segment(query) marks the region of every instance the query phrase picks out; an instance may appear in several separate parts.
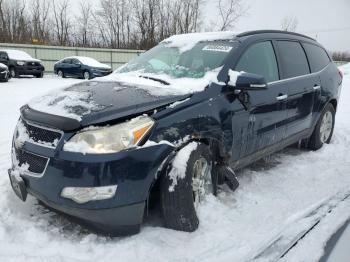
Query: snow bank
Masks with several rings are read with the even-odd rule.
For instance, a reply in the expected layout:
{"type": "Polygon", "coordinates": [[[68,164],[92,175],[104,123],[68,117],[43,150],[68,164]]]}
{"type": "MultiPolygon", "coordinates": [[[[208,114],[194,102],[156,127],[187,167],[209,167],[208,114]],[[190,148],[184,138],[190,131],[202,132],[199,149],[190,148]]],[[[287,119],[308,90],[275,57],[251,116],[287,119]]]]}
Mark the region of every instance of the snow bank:
{"type": "Polygon", "coordinates": [[[35,110],[55,115],[62,116],[75,119],[80,121],[82,116],[90,113],[95,110],[98,110],[102,108],[102,106],[95,103],[91,98],[92,94],[87,91],[72,91],[65,89],[47,94],[43,96],[37,97],[31,100],[28,104],[29,107],[35,110]]]}
{"type": "Polygon", "coordinates": [[[339,69],[344,73],[342,74],[346,75],[350,74],[350,63],[348,63],[346,64],[339,67],[339,69]]]}
{"type": "Polygon", "coordinates": [[[73,57],[68,57],[64,59],[77,59],[83,64],[89,66],[98,68],[102,68],[111,69],[111,67],[105,64],[101,63],[98,61],[94,59],[89,57],[77,56],[71,56],[73,57]]]}
{"type": "Polygon", "coordinates": [[[198,43],[202,41],[207,41],[226,40],[233,39],[236,34],[237,36],[236,32],[229,31],[225,31],[223,32],[215,32],[195,33],[185,34],[175,35],[168,38],[162,41],[163,44],[164,42],[167,46],[179,48],[180,52],[185,52],[191,49],[198,43]]]}
{"type": "Polygon", "coordinates": [[[169,187],[169,192],[173,192],[175,187],[178,183],[178,179],[184,179],[186,174],[187,163],[192,152],[197,149],[198,143],[196,142],[191,142],[179,151],[176,155],[172,163],[172,168],[168,175],[171,180],[172,180],[172,184],[169,187]]]}
{"type": "Polygon", "coordinates": [[[6,52],[7,52],[8,55],[10,59],[22,61],[36,61],[40,62],[40,60],[33,58],[28,54],[25,52],[17,50],[2,50],[6,52]]]}

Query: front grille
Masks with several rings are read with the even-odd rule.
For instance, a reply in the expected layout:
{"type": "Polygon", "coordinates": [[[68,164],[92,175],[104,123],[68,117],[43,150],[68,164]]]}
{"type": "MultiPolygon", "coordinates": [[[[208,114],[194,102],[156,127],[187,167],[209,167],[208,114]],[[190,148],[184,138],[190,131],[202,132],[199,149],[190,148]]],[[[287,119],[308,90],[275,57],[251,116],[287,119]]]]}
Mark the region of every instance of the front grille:
{"type": "Polygon", "coordinates": [[[50,129],[47,129],[43,127],[39,127],[28,123],[24,121],[22,121],[26,129],[29,136],[34,142],[39,143],[47,143],[51,145],[52,146],[56,146],[62,135],[60,132],[54,131],[50,129]]]}
{"type": "Polygon", "coordinates": [[[40,66],[40,63],[38,62],[26,62],[25,64],[28,66],[40,66]]]}
{"type": "Polygon", "coordinates": [[[16,149],[15,151],[17,162],[18,160],[18,165],[21,166],[25,164],[29,165],[28,171],[34,173],[39,174],[43,173],[46,167],[47,163],[49,159],[47,158],[32,154],[22,150],[16,149]]]}

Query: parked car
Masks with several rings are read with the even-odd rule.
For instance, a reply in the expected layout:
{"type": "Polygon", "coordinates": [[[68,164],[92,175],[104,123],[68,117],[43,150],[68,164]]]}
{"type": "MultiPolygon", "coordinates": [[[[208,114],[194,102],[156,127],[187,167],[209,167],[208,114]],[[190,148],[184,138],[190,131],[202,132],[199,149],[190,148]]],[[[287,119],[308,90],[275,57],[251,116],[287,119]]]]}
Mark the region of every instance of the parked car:
{"type": "Polygon", "coordinates": [[[71,215],[96,230],[112,235],[138,232],[147,209],[155,203],[160,203],[166,227],[189,232],[196,230],[199,223],[197,209],[207,194],[217,194],[218,184],[227,183],[233,191],[239,185],[233,172],[263,157],[300,141],[310,149],[316,150],[331,141],[342,80],[342,76],[326,51],[316,40],[303,35],[282,31],[254,31],[236,35],[231,32],[192,34],[173,36],[133,60],[112,74],[100,80],[81,82],[67,88],[33,100],[21,108],[21,117],[15,130],[12,153],[13,165],[9,172],[11,183],[16,194],[24,201],[30,193],[52,209],[71,215]]]}
{"type": "Polygon", "coordinates": [[[9,78],[9,71],[7,66],[1,63],[0,64],[0,82],[7,82],[9,78]]]}
{"type": "Polygon", "coordinates": [[[25,52],[17,50],[0,50],[0,62],[8,66],[10,73],[10,77],[18,77],[21,75],[32,75],[38,78],[42,78],[44,74],[45,69],[41,61],[37,59],[33,58],[25,52]]]}
{"type": "Polygon", "coordinates": [[[60,77],[64,78],[68,76],[71,77],[75,77],[87,79],[92,79],[92,78],[105,76],[112,73],[111,67],[105,64],[101,63],[94,59],[89,57],[76,56],[72,57],[68,57],[61,60],[54,64],[54,72],[60,77]]]}

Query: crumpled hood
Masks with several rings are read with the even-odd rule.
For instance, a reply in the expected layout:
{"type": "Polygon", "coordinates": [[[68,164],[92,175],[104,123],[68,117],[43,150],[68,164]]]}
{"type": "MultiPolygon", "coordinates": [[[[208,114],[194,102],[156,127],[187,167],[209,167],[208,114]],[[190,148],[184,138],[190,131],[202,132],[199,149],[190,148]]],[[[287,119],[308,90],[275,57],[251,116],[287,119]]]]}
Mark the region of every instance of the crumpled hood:
{"type": "MultiPolygon", "coordinates": [[[[127,84],[121,82],[111,81],[85,81],[69,87],[41,97],[35,98],[28,103],[29,109],[39,112],[51,115],[50,125],[55,125],[52,121],[55,117],[59,117],[61,123],[63,118],[71,122],[74,120],[82,127],[102,123],[143,113],[189,97],[191,95],[183,95],[155,96],[150,94],[140,86],[127,84]]],[[[38,121],[32,120],[39,123],[43,118],[38,121]]]]}

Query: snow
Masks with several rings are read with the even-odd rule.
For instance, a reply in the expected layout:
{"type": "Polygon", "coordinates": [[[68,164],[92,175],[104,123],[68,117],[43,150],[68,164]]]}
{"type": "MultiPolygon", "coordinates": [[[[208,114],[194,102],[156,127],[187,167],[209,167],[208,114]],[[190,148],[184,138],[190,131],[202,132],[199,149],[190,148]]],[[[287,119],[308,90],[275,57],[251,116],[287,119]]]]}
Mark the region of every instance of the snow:
{"type": "Polygon", "coordinates": [[[36,97],[30,100],[28,104],[29,107],[35,110],[55,115],[62,116],[80,121],[82,116],[89,113],[94,110],[102,108],[101,106],[96,104],[91,98],[92,94],[87,91],[82,92],[67,90],[66,88],[57,90],[45,95],[36,97]]]}
{"type": "Polygon", "coordinates": [[[4,68],[7,69],[8,68],[5,64],[1,63],[0,64],[0,68],[4,68]]]}
{"type": "Polygon", "coordinates": [[[238,77],[239,76],[244,72],[239,72],[229,69],[229,72],[228,72],[230,79],[228,83],[228,84],[232,86],[236,86],[237,81],[238,77]]]}
{"type": "MultiPolygon", "coordinates": [[[[109,238],[93,234],[63,217],[40,206],[33,197],[28,196],[27,202],[23,203],[17,198],[11,188],[7,173],[11,160],[10,151],[13,132],[19,116],[19,108],[28,101],[31,97],[41,95],[55,88],[80,81],[73,79],[61,79],[53,77],[47,77],[43,79],[12,79],[7,83],[0,83],[0,120],[1,124],[0,137],[0,261],[110,261],[116,258],[123,261],[231,261],[248,261],[261,252],[268,243],[282,235],[290,237],[297,235],[311,222],[303,217],[314,208],[331,199],[334,204],[340,195],[344,195],[350,191],[350,124],[349,120],[350,110],[350,75],[346,74],[344,78],[342,97],[338,106],[334,136],[330,145],[325,146],[317,152],[288,148],[237,173],[240,186],[235,192],[231,192],[227,187],[223,187],[218,197],[208,196],[199,210],[200,225],[197,231],[193,233],[179,232],[163,228],[157,216],[146,219],[139,234],[131,237],[109,238]]],[[[327,213],[320,223],[281,260],[288,262],[316,262],[321,255],[323,245],[332,233],[346,220],[350,217],[350,204],[347,200],[338,203],[331,213],[327,213]]]]}
{"type": "Polygon", "coordinates": [[[40,62],[40,60],[33,58],[30,55],[23,51],[17,50],[1,50],[1,51],[7,52],[8,55],[10,59],[21,61],[36,61],[40,62]]]}
{"type": "Polygon", "coordinates": [[[202,91],[211,83],[218,83],[217,76],[222,67],[206,72],[202,78],[190,78],[186,77],[180,78],[173,78],[168,75],[164,74],[155,74],[134,72],[126,73],[114,73],[102,78],[97,79],[96,81],[116,81],[121,82],[127,86],[139,88],[145,90],[150,94],[156,96],[181,95],[191,94],[202,91]],[[148,77],[151,77],[163,80],[169,83],[169,85],[165,85],[159,82],[153,80],[140,77],[140,75],[148,77]]]}
{"type": "Polygon", "coordinates": [[[82,64],[93,67],[98,68],[103,68],[110,69],[112,68],[108,65],[101,63],[98,61],[94,59],[89,57],[77,56],[71,56],[73,57],[68,57],[61,60],[68,59],[78,59],[82,64]]]}
{"type": "Polygon", "coordinates": [[[186,174],[187,163],[189,159],[192,152],[197,149],[198,143],[196,142],[190,142],[177,153],[172,163],[172,168],[168,175],[171,180],[172,180],[172,184],[169,187],[169,192],[173,192],[177,184],[179,179],[184,179],[186,174]]]}
{"type": "Polygon", "coordinates": [[[215,32],[195,33],[175,35],[174,35],[162,41],[162,43],[164,43],[168,46],[170,47],[179,48],[180,52],[185,52],[191,49],[198,43],[204,41],[230,40],[234,38],[238,33],[237,32],[229,31],[225,31],[223,32],[215,32]]]}

